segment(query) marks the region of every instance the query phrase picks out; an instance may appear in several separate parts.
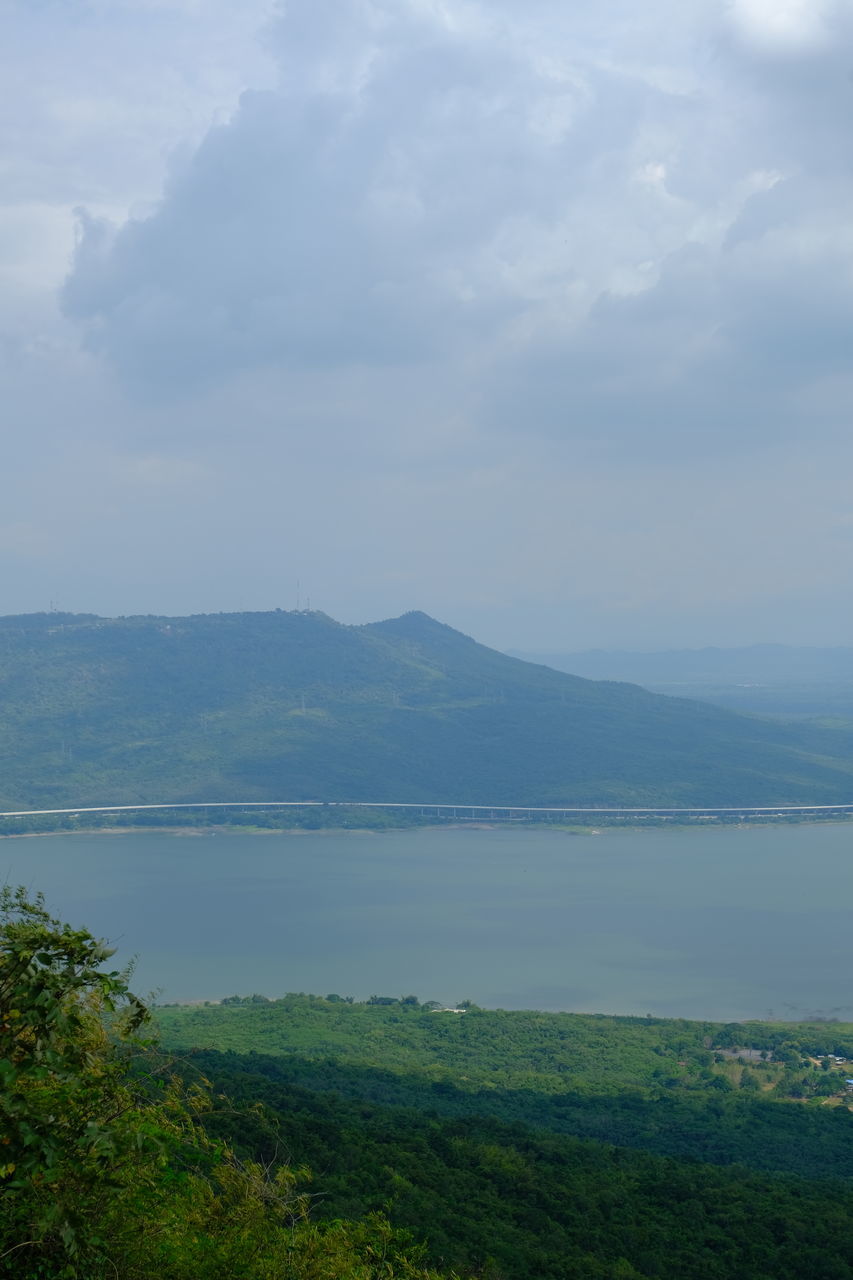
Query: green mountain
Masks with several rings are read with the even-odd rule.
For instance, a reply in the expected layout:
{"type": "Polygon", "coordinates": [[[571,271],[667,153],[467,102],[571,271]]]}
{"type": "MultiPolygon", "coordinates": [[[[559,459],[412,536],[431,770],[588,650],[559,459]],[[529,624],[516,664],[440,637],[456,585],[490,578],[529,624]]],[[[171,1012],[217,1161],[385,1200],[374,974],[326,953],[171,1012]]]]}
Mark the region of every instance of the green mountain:
{"type": "Polygon", "coordinates": [[[419,612],[367,626],[343,626],[319,612],[264,613],[104,619],[88,615],[41,614],[0,619],[0,801],[3,809],[168,801],[317,799],[544,805],[719,805],[847,802],[853,799],[853,742],[846,731],[771,722],[653,693],[632,685],[587,680],[500,654],[419,612]]]}

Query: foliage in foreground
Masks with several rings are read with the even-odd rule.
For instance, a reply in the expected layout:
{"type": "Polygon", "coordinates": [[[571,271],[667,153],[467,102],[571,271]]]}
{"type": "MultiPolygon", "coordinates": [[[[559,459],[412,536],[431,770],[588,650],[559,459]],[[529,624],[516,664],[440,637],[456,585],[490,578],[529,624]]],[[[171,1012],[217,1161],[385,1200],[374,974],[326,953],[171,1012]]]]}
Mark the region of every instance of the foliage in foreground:
{"type": "Polygon", "coordinates": [[[422,1264],[422,1253],[377,1214],[356,1223],[336,1221],[318,1225],[309,1218],[310,1197],[300,1184],[306,1175],[281,1163],[274,1171],[258,1163],[240,1163],[226,1145],[207,1137],[197,1118],[204,1101],[159,1072],[159,1061],[140,1037],[148,1012],[128,990],[128,975],[102,968],[111,953],[98,939],[51,918],[40,898],[30,902],[24,890],[0,890],[0,1128],[0,1274],[22,1280],[91,1280],[119,1276],[126,1280],[196,1280],[372,1280],[376,1277],[434,1277],[422,1264]]]}
{"type": "MultiPolygon", "coordinates": [[[[586,1140],[524,1122],[524,1073],[551,1080],[545,1103],[568,1097],[566,1072],[572,1060],[593,1076],[610,1029],[601,1023],[599,1048],[588,1041],[594,1024],[489,1015],[472,1007],[454,1018],[404,1001],[364,1006],[296,997],[270,1010],[282,1033],[302,1009],[301,1036],[336,1031],[340,1047],[371,1020],[386,1033],[365,1052],[408,1058],[428,1050],[439,1058],[439,1077],[294,1056],[193,1054],[180,1065],[183,1081],[144,1038],[148,1012],[128,990],[128,976],[105,968],[110,951],[88,933],[62,924],[23,892],[0,892],[0,1137],[0,1276],[28,1280],[315,1280],[435,1280],[449,1265],[485,1280],[636,1280],[677,1275],[683,1280],[853,1280],[853,1190],[849,1177],[808,1178],[731,1168],[586,1140]],[[390,1096],[407,1097],[407,1107],[367,1101],[357,1090],[375,1079],[390,1096]],[[511,1094],[518,1118],[483,1113],[489,1092],[501,1106],[511,1094]],[[295,1162],[305,1160],[321,1173],[316,1186],[295,1162]],[[315,1088],[306,1088],[303,1068],[315,1073],[315,1088]],[[499,1064],[506,1074],[502,1088],[492,1078],[499,1064]],[[213,1094],[198,1067],[215,1081],[213,1094]],[[477,1079],[462,1080],[466,1064],[477,1079]],[[342,1097],[348,1072],[352,1093],[342,1097]]],[[[663,1091],[684,1089],[686,1129],[692,1105],[704,1109],[702,1044],[691,1043],[691,1026],[626,1020],[630,1075],[663,1063],[663,1091]],[[669,1084],[673,1050],[686,1074],[669,1084]]],[[[767,1114],[825,1118],[842,1133],[851,1119],[846,1110],[767,1102],[767,1114]]],[[[232,1028],[266,1006],[237,1004],[215,1011],[232,1028]]],[[[742,1113],[710,1108],[729,1147],[742,1113]]],[[[821,1147],[825,1128],[796,1124],[799,1145],[821,1147]]],[[[618,1087],[595,1105],[617,1109],[622,1096],[618,1087]]],[[[712,1086],[714,1105],[727,1099],[712,1086]]]]}

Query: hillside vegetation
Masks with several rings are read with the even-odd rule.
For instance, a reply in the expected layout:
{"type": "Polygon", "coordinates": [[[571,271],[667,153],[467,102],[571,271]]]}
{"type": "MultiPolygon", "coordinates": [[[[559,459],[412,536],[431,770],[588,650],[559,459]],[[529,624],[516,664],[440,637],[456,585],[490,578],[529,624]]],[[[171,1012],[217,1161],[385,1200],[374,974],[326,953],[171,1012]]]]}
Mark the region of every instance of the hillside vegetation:
{"type": "Polygon", "coordinates": [[[101,618],[55,614],[0,618],[0,807],[9,809],[168,801],[345,799],[544,805],[841,803],[853,795],[850,735],[812,727],[781,725],[647,692],[637,686],[585,680],[497,653],[420,613],[366,626],[344,626],[317,612],[275,612],[180,618],[101,618]]]}
{"type": "Polygon", "coordinates": [[[796,1026],[599,1018],[422,1007],[413,995],[352,1004],[344,996],[230,997],[219,1006],[163,1009],[158,1015],[166,1045],[189,1046],[170,1056],[149,1037],[148,1010],[128,991],[127,975],[108,969],[111,950],[87,932],[50,917],[40,899],[6,887],[0,894],[0,1275],[21,1280],[401,1280],[664,1280],[849,1280],[853,1277],[851,1115],[846,1080],[853,1028],[836,1024],[796,1026]]]}
{"type": "Polygon", "coordinates": [[[314,1209],[318,1220],[360,1216],[381,1208],[395,1225],[425,1239],[431,1261],[498,1280],[560,1280],[564,1277],[792,1277],[853,1276],[853,1252],[847,1223],[853,1206],[853,1122],[845,1080],[853,1047],[853,1027],[836,1024],[730,1024],[485,1010],[469,1006],[464,1015],[420,1006],[411,995],[388,1003],[349,1003],[338,996],[293,995],[271,1002],[249,997],[213,1007],[158,1009],[157,1020],[186,1080],[209,1079],[218,1098],[206,1121],[210,1133],[228,1139],[244,1157],[273,1163],[286,1156],[322,1172],[322,1193],[314,1209]]]}

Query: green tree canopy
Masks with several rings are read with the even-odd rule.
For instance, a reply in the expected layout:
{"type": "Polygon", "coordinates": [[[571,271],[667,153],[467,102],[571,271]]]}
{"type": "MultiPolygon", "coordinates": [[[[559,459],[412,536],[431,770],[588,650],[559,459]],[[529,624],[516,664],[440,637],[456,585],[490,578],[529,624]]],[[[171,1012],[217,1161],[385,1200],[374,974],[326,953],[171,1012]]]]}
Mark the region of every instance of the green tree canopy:
{"type": "Polygon", "coordinates": [[[50,916],[41,897],[6,888],[0,891],[0,1241],[0,1275],[22,1280],[155,1280],[372,1280],[380,1276],[430,1280],[419,1249],[376,1214],[358,1223],[334,1222],[319,1226],[310,1222],[305,1170],[240,1163],[226,1146],[207,1138],[196,1117],[207,1102],[203,1090],[178,1086],[160,1055],[140,1036],[148,1019],[147,1008],[129,991],[127,973],[103,967],[113,953],[103,942],[50,916]]]}

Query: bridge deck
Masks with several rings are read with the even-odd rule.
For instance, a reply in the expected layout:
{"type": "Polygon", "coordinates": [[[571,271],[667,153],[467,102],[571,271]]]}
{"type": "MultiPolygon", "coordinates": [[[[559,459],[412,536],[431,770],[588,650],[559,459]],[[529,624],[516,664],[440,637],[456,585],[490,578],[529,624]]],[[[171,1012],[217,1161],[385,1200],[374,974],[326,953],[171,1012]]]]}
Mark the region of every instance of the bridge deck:
{"type": "Polygon", "coordinates": [[[419,812],[424,815],[500,819],[532,817],[624,816],[691,817],[733,815],[744,816],[775,816],[842,813],[853,813],[853,804],[698,807],[529,806],[500,804],[468,804],[445,802],[381,802],[343,800],[315,801],[205,801],[120,805],[88,806],[0,812],[0,818],[144,812],[155,810],[217,810],[347,808],[419,812]]]}

